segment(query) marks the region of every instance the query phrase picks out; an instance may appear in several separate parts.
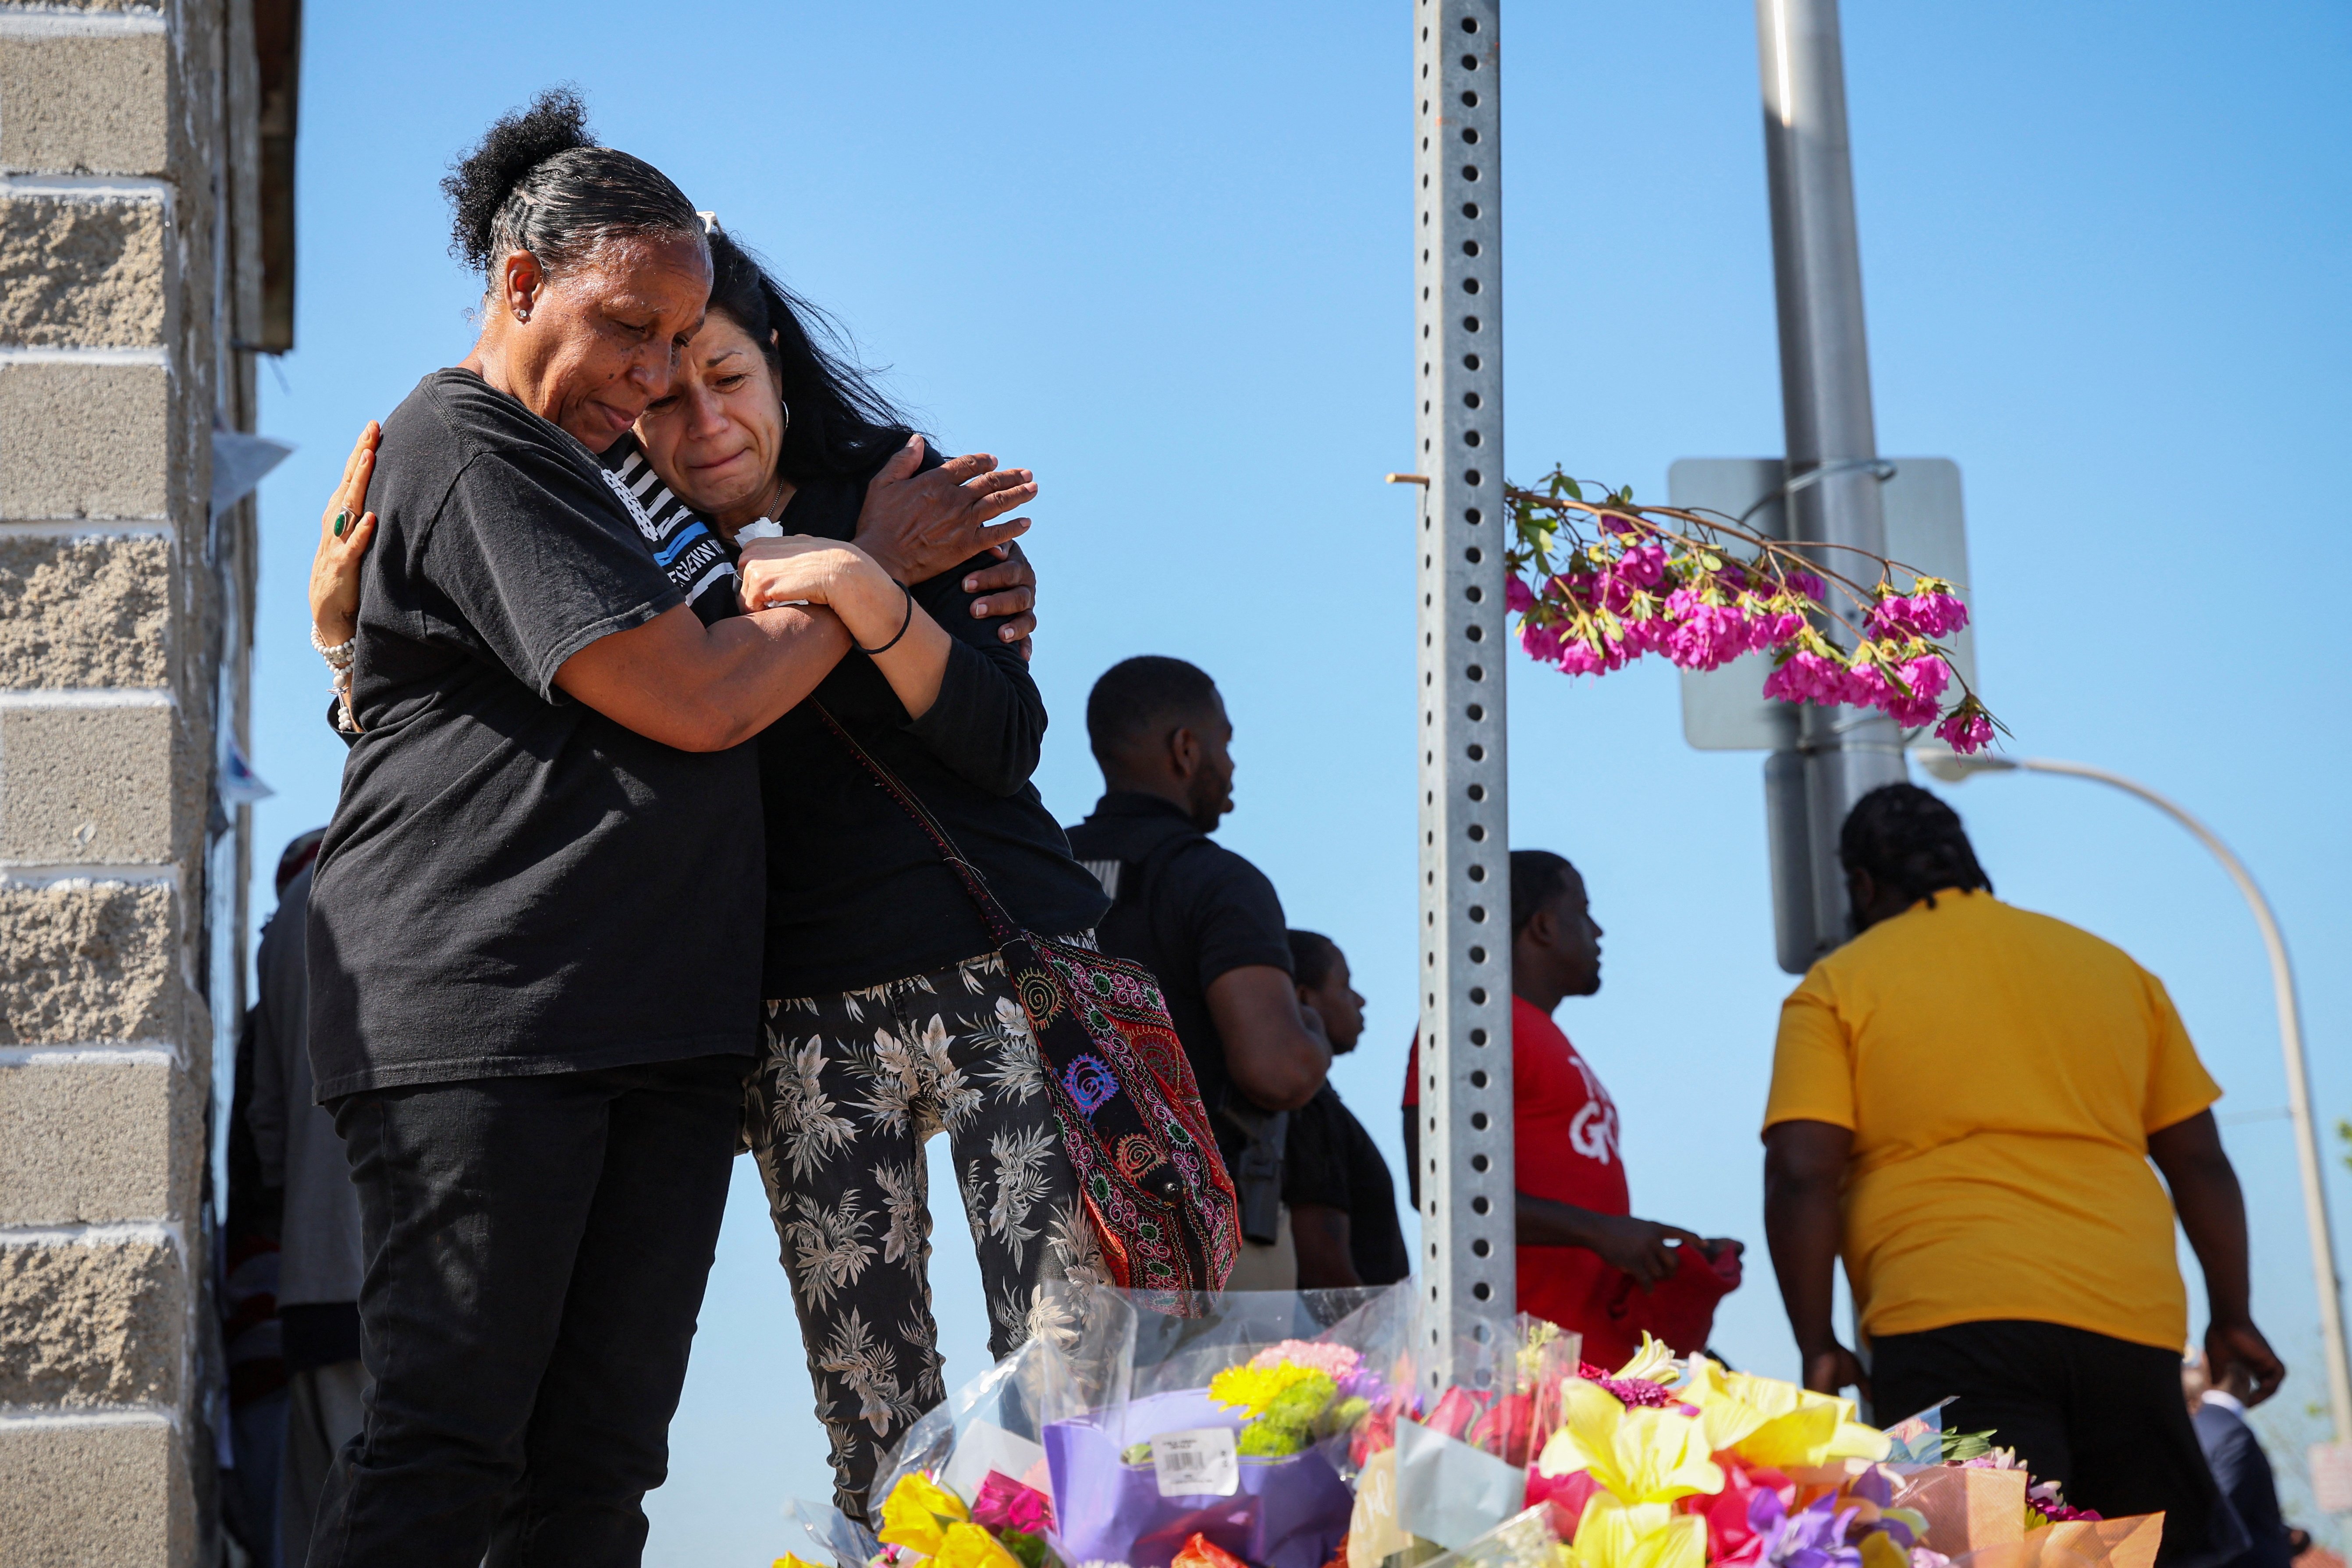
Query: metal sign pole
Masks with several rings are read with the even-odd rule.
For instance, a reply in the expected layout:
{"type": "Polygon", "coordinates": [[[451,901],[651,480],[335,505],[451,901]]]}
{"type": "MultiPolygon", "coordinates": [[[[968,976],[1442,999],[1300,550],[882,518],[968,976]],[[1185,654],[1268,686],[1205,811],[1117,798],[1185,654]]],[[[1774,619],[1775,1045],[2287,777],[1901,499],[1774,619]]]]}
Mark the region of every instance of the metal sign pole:
{"type": "Polygon", "coordinates": [[[1454,1344],[1485,1336],[1479,1321],[1516,1311],[1509,878],[1506,776],[1504,556],[1508,521],[1503,487],[1498,0],[1416,0],[1415,28],[1416,435],[1423,485],[1417,529],[1421,809],[1420,1173],[1430,1383],[1443,1386],[1454,1344]]]}
{"type": "MultiPolygon", "coordinates": [[[[1837,0],[1757,0],[1788,467],[1792,478],[1821,469],[1822,478],[1789,493],[1792,537],[1885,553],[1850,160],[1837,0]]],[[[1790,860],[1810,868],[1810,888],[1783,907],[1811,907],[1811,957],[1840,945],[1848,935],[1845,890],[1836,851],[1843,818],[1860,795],[1906,777],[1899,729],[1884,714],[1808,707],[1803,712],[1796,752],[1778,752],[1768,763],[1768,790],[1792,803],[1801,775],[1803,812],[1775,815],[1776,831],[1805,833],[1810,851],[1790,860]]],[[[1853,576],[1859,555],[1834,549],[1821,552],[1825,567],[1853,576]]],[[[1824,631],[1843,646],[1853,640],[1841,626],[1824,631]]]]}

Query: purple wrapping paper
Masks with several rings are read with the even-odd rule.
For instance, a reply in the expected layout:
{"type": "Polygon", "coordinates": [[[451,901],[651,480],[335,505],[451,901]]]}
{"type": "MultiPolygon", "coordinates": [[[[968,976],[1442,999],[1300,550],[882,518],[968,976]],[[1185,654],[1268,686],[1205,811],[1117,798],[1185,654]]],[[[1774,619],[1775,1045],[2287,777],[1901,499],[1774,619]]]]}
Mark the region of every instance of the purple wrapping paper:
{"type": "Polygon", "coordinates": [[[1236,1494],[1160,1497],[1153,1466],[1121,1464],[1122,1449],[1160,1433],[1218,1426],[1238,1431],[1244,1424],[1238,1412],[1213,1405],[1203,1389],[1154,1395],[1130,1403],[1119,1417],[1105,1414],[1049,1424],[1044,1435],[1055,1508],[1058,1552],[1071,1564],[1101,1561],[1128,1563],[1132,1568],[1165,1568],[1195,1531],[1257,1568],[1322,1568],[1346,1534],[1354,1499],[1328,1460],[1314,1450],[1279,1459],[1242,1458],[1236,1494]]]}

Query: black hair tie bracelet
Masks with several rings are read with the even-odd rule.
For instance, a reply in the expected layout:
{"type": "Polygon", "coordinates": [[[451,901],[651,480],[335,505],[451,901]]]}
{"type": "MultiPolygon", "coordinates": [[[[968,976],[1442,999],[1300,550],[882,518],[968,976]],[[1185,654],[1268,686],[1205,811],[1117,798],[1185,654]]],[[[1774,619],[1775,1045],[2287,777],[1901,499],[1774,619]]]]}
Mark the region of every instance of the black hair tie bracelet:
{"type": "Polygon", "coordinates": [[[910,590],[905,584],[899,583],[906,603],[906,612],[900,627],[894,637],[880,647],[870,649],[853,644],[856,650],[870,657],[877,657],[889,651],[902,640],[911,624],[912,614],[915,607],[910,590]]]}

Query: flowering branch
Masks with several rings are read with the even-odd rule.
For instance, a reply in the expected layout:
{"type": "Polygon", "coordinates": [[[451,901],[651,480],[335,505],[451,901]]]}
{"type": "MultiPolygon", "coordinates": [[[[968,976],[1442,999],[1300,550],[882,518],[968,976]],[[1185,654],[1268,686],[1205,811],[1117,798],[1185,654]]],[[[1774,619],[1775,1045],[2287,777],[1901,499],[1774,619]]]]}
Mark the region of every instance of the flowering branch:
{"type": "Polygon", "coordinates": [[[1604,674],[1653,652],[1686,669],[1714,670],[1751,651],[1770,652],[1775,661],[1764,694],[1780,701],[1878,709],[1909,730],[1929,725],[1955,752],[1972,754],[2005,730],[1957,675],[1943,640],[1968,625],[1968,611],[1948,582],[1855,547],[1777,541],[1719,514],[1633,503],[1630,486],[1588,501],[1585,486],[1556,467],[1537,490],[1506,486],[1517,538],[1507,551],[1507,609],[1520,616],[1520,643],[1530,656],[1570,674],[1604,674]],[[1827,551],[1853,556],[1861,576],[1849,576],[1820,559],[1827,551]],[[1910,580],[1907,593],[1893,585],[1898,572],[1910,580]],[[1944,699],[1956,681],[1960,691],[1947,709],[1944,699]]]}

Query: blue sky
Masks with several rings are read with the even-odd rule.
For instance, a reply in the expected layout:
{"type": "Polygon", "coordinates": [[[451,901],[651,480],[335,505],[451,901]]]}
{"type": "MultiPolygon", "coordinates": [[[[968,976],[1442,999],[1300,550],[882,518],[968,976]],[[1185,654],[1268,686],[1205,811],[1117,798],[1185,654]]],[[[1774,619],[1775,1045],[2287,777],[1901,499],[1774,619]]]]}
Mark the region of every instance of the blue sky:
{"type": "MultiPolygon", "coordinates": [[[[1038,783],[1066,820],[1098,791],[1079,718],[1093,677],[1139,651],[1189,657],[1220,678],[1237,726],[1238,808],[1223,838],[1270,872],[1293,919],[1340,941],[1371,1004],[1367,1044],[1334,1078],[1392,1152],[1413,964],[1410,499],[1379,479],[1410,463],[1410,11],[1402,4],[1091,5],[533,5],[499,9],[416,0],[396,9],[313,5],[306,17],[298,350],[264,376],[264,428],[301,448],[266,485],[254,762],[279,794],[258,808],[259,863],[331,811],[341,750],[319,722],[325,674],[306,646],[302,585],[316,518],[357,426],[467,349],[476,286],[449,258],[437,176],[492,117],[557,80],[580,84],[604,140],[656,161],[842,322],[941,442],[1034,468],[1045,619],[1035,668],[1057,722],[1038,783]]],[[[2024,752],[2095,762],[2146,780],[2210,820],[2265,882],[2300,960],[2315,1090],[2326,1121],[2352,1113],[2352,924],[2339,615],[2321,605],[2352,510],[2340,487],[2352,406],[2352,13],[2322,4],[1861,4],[1844,17],[1857,191],[1881,450],[1954,458],[1964,471],[1984,691],[2024,752]]],[[[1781,442],[1752,8],[1739,0],[1513,6],[1504,26],[1507,441],[1515,478],[1553,463],[1660,498],[1674,458],[1774,454],[1781,442]]],[[[1619,1100],[1637,1210],[1760,1243],[1758,1121],[1783,977],[1772,964],[1759,756],[1689,752],[1666,669],[1578,683],[1519,664],[1510,683],[1513,838],[1578,860],[1608,931],[1606,990],[1559,1016],[1619,1100]]],[[[2283,1078],[2260,944],[2231,888],[2192,840],[2147,808],[2090,784],[2010,776],[1952,791],[2003,896],[2101,932],[2165,977],[2217,1079],[2252,1220],[2258,1316],[2296,1372],[2272,1416],[2284,1435],[2320,1391],[2313,1289],[2284,1121],[2283,1078]]],[[[775,1243],[742,1166],[647,1552],[653,1564],[762,1564],[788,1544],[778,1506],[829,1489],[775,1243]]],[[[1794,1355],[1760,1251],[1717,1338],[1736,1363],[1787,1375],[1794,1355]]],[[[977,1280],[949,1198],[934,1274],[956,1382],[982,1364],[977,1280]]],[[[2331,1170],[2340,1247],[2352,1238],[2352,1181],[2331,1170]]]]}

